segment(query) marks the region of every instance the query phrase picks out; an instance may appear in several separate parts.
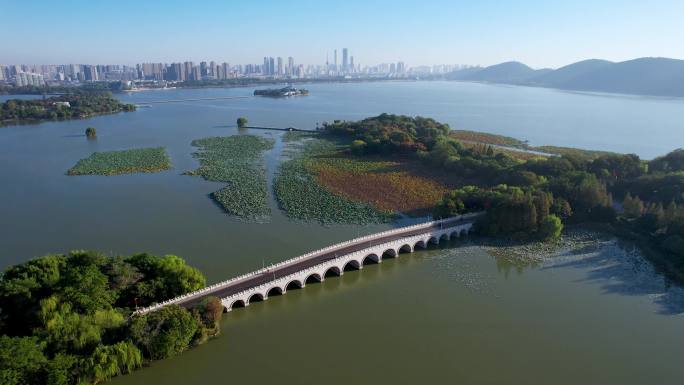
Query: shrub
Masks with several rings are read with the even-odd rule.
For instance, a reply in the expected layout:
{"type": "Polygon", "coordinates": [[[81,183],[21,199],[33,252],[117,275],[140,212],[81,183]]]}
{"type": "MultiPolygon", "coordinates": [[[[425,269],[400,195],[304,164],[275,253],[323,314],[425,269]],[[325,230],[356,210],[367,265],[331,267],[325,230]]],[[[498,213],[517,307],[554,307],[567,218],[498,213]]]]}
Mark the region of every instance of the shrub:
{"type": "Polygon", "coordinates": [[[86,137],[90,139],[93,139],[97,137],[96,129],[93,127],[88,127],[85,131],[86,137]]]}
{"type": "Polygon", "coordinates": [[[248,119],[245,117],[239,117],[237,120],[237,126],[240,128],[242,128],[246,127],[248,123],[248,119]]]}

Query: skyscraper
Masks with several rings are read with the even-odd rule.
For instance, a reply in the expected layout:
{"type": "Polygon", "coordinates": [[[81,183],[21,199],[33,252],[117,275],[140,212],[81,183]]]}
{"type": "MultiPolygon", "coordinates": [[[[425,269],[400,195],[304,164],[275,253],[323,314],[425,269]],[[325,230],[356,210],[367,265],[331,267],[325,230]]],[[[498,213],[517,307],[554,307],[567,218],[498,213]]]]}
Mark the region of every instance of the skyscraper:
{"type": "Polygon", "coordinates": [[[281,57],[277,57],[277,74],[278,76],[282,76],[284,73],[283,62],[283,58],[281,57]]]}
{"type": "Polygon", "coordinates": [[[186,80],[197,80],[199,79],[194,79],[193,68],[193,62],[189,61],[185,61],[187,62],[184,62],[184,70],[186,78],[186,80]]]}
{"type": "Polygon", "coordinates": [[[337,53],[337,49],[335,49],[334,52],[334,68],[336,71],[338,66],[337,53]]]}
{"type": "Polygon", "coordinates": [[[273,57],[269,57],[269,67],[268,74],[270,75],[274,75],[275,73],[275,62],[273,57]]]}
{"type": "Polygon", "coordinates": [[[343,58],[342,59],[342,70],[346,72],[347,70],[348,72],[348,50],[347,48],[343,48],[342,53],[343,58]]]}
{"type": "Polygon", "coordinates": [[[355,72],[354,57],[355,56],[350,56],[350,70],[351,72],[355,72]]]}
{"type": "Polygon", "coordinates": [[[97,81],[98,79],[98,74],[97,67],[92,65],[85,65],[84,68],[84,80],[89,81],[97,81]]]}
{"type": "Polygon", "coordinates": [[[223,63],[222,64],[222,69],[223,75],[222,79],[226,79],[229,77],[230,69],[230,64],[225,62],[223,63]]]}
{"type": "Polygon", "coordinates": [[[287,74],[291,76],[294,75],[294,61],[293,57],[289,56],[288,59],[287,74]]]}

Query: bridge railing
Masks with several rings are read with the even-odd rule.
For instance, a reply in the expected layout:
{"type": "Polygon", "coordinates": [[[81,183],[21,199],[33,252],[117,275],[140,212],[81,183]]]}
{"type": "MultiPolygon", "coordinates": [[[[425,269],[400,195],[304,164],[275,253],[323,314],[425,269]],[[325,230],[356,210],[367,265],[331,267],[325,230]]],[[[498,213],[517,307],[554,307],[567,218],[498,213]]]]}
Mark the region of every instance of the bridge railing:
{"type": "MultiPolygon", "coordinates": [[[[342,260],[349,259],[354,259],[362,256],[366,256],[370,249],[382,249],[391,248],[397,244],[397,240],[371,246],[367,248],[344,255],[338,257],[290,274],[286,275],[265,283],[241,291],[233,294],[225,298],[229,302],[243,298],[244,294],[250,292],[264,292],[278,285],[276,282],[290,282],[302,276],[307,276],[311,273],[319,272],[321,265],[328,265],[333,266],[342,260]]],[[[412,238],[419,239],[424,237],[424,234],[400,238],[400,240],[410,239],[412,238]]],[[[435,230],[439,232],[443,230],[435,230]]]]}
{"type": "Polygon", "coordinates": [[[483,214],[481,211],[476,213],[471,213],[445,219],[437,220],[393,229],[356,238],[329,246],[271,265],[267,268],[264,268],[241,275],[206,287],[144,308],[136,310],[133,314],[142,314],[159,309],[170,304],[181,303],[189,299],[202,296],[214,291],[253,277],[261,275],[272,270],[293,264],[321,254],[343,248],[347,246],[380,238],[428,227],[432,227],[439,224],[449,224],[449,223],[472,219],[483,214]]]}

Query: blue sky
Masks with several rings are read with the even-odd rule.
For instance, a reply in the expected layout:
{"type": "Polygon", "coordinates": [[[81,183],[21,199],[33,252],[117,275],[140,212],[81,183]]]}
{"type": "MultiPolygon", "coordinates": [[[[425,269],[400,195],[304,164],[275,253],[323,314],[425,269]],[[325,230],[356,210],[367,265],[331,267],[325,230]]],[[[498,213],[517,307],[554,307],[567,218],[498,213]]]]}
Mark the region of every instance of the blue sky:
{"type": "Polygon", "coordinates": [[[516,59],[535,67],[556,67],[586,58],[603,58],[616,61],[645,56],[662,56],[684,59],[684,0],[621,1],[603,0],[437,1],[372,0],[316,1],[283,0],[197,1],[188,0],[102,1],[65,0],[61,1],[1,0],[0,8],[0,63],[114,63],[131,64],[146,61],[159,62],[213,60],[234,63],[260,63],[264,56],[293,56],[298,63],[324,63],[327,50],[332,60],[332,49],[346,47],[361,65],[403,60],[409,65],[455,63],[488,65],[516,59]]]}

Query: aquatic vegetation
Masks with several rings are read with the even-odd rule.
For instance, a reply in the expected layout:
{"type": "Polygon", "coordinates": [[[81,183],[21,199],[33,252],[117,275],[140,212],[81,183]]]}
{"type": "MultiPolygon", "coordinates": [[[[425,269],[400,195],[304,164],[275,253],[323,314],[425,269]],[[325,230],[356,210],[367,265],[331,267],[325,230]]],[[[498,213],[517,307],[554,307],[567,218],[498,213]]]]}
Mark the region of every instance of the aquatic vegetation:
{"type": "MultiPolygon", "coordinates": [[[[306,139],[299,142],[292,142],[287,148],[293,159],[289,165],[281,167],[282,171],[290,171],[299,175],[299,180],[320,187],[314,193],[327,194],[372,207],[375,211],[373,222],[378,222],[377,212],[381,213],[379,221],[385,221],[396,212],[415,215],[423,215],[431,213],[434,206],[442,197],[447,190],[446,186],[420,174],[406,166],[403,161],[390,160],[380,157],[358,157],[349,155],[347,142],[336,143],[329,139],[306,139]],[[291,166],[295,171],[289,170],[291,166]]],[[[275,182],[276,193],[284,206],[278,190],[279,184],[275,182]]],[[[370,221],[366,218],[362,223],[370,221]]]]}
{"type": "Polygon", "coordinates": [[[391,211],[397,211],[410,214],[429,214],[436,203],[440,200],[447,190],[445,186],[425,177],[414,175],[402,169],[402,165],[398,162],[378,161],[340,157],[330,157],[308,162],[308,166],[313,172],[319,184],[338,194],[357,201],[367,202],[380,210],[391,211]]]}
{"type": "Polygon", "coordinates": [[[105,152],[96,152],[87,158],[79,160],[76,165],[67,171],[67,175],[116,175],[134,173],[148,173],[157,172],[169,169],[172,167],[169,157],[163,147],[147,148],[105,152]]]}
{"type": "Polygon", "coordinates": [[[282,137],[283,142],[291,142],[301,140],[306,138],[310,138],[317,137],[319,133],[315,131],[286,131],[282,137]]]}
{"type": "Polygon", "coordinates": [[[215,137],[193,140],[192,145],[200,148],[193,154],[200,162],[200,168],[186,174],[200,176],[207,180],[226,183],[226,187],[210,194],[210,197],[228,213],[246,220],[262,220],[270,216],[270,209],[268,203],[268,192],[265,171],[260,161],[263,152],[273,147],[274,140],[251,135],[238,135],[225,137],[215,137]]]}
{"type": "Polygon", "coordinates": [[[366,202],[354,200],[328,190],[317,181],[311,169],[311,163],[315,161],[315,157],[335,150],[336,146],[329,141],[321,140],[308,140],[303,143],[293,143],[300,150],[293,154],[293,159],[282,162],[274,181],[274,189],[279,205],[290,218],[305,221],[317,221],[323,223],[355,223],[359,224],[387,222],[392,219],[395,214],[391,211],[378,209],[366,202]]]}
{"type": "Polygon", "coordinates": [[[303,159],[295,159],[284,162],[281,166],[279,172],[274,181],[274,188],[280,206],[290,218],[307,221],[318,221],[322,223],[355,223],[360,224],[386,222],[392,218],[392,212],[384,212],[373,208],[370,204],[363,202],[357,202],[332,193],[319,185],[305,167],[303,159]]]}

